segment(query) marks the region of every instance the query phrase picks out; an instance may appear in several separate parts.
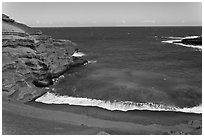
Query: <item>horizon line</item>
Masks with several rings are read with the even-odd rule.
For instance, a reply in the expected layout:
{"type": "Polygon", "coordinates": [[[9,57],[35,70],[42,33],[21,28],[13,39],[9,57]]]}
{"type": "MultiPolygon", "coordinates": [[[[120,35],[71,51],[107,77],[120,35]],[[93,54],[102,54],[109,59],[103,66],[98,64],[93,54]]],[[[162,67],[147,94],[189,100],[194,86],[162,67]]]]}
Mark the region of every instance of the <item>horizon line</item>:
{"type": "Polygon", "coordinates": [[[147,25],[149,26],[141,25],[134,25],[136,26],[130,25],[130,26],[116,25],[118,26],[31,26],[29,27],[36,28],[68,28],[69,27],[69,28],[73,27],[74,28],[79,27],[77,28],[88,27],[202,27],[202,25],[182,25],[184,26],[178,25],[159,25],[161,26],[157,25],[151,25],[153,26],[147,25]]]}

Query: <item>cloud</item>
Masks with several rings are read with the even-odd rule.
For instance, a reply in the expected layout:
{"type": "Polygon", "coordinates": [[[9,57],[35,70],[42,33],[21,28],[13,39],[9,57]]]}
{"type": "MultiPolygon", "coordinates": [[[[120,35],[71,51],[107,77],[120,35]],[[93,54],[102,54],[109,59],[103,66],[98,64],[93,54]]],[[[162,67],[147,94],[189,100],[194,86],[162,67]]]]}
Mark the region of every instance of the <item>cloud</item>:
{"type": "Polygon", "coordinates": [[[36,20],[36,24],[40,24],[40,21],[38,20],[36,20]]]}
{"type": "Polygon", "coordinates": [[[124,20],[120,21],[124,24],[126,24],[126,20],[124,20]]]}

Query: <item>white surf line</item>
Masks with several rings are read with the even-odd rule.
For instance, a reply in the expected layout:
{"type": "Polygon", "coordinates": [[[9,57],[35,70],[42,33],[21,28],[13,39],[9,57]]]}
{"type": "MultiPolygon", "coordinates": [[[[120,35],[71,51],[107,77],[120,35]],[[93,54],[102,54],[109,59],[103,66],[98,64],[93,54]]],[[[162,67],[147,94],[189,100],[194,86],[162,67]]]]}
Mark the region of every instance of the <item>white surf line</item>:
{"type": "Polygon", "coordinates": [[[202,46],[200,46],[188,45],[180,43],[174,43],[174,44],[186,47],[189,47],[197,49],[200,51],[202,51],[202,46]]]}
{"type": "Polygon", "coordinates": [[[178,40],[187,39],[185,38],[191,39],[201,37],[199,36],[187,36],[183,37],[179,36],[170,36],[168,37],[161,37],[163,38],[174,39],[178,40]]]}
{"type": "Polygon", "coordinates": [[[168,111],[177,112],[194,113],[201,114],[202,112],[202,105],[197,106],[190,108],[182,108],[174,107],[163,105],[151,103],[136,103],[129,101],[123,101],[119,102],[115,101],[113,102],[101,100],[93,99],[78,97],[62,96],[58,96],[53,93],[49,93],[49,92],[40,97],[35,100],[37,102],[41,102],[47,104],[67,104],[71,105],[88,106],[95,106],[109,110],[118,110],[122,111],[135,110],[141,110],[160,111],[168,111]]]}
{"type": "Polygon", "coordinates": [[[201,36],[187,36],[185,37],[181,38],[183,39],[192,39],[200,37],[201,36]]]}
{"type": "MultiPolygon", "coordinates": [[[[82,52],[73,52],[75,53],[71,56],[76,57],[82,57],[87,55],[82,52]]],[[[89,62],[84,65],[90,64],[97,63],[97,60],[89,60],[91,61],[87,61],[89,62]]]]}
{"type": "Polygon", "coordinates": [[[91,61],[87,60],[89,61],[83,65],[85,65],[97,63],[97,60],[89,60],[91,61]]]}
{"type": "Polygon", "coordinates": [[[94,63],[98,63],[97,62],[96,60],[91,60],[87,62],[90,64],[94,63]]]}
{"type": "Polygon", "coordinates": [[[181,42],[181,40],[167,40],[165,41],[160,41],[163,43],[168,43],[177,44],[173,42],[181,42]]]}
{"type": "Polygon", "coordinates": [[[82,52],[73,52],[75,53],[71,56],[76,57],[81,57],[86,55],[82,52]]]}
{"type": "Polygon", "coordinates": [[[184,46],[184,47],[190,47],[190,48],[198,49],[199,51],[202,51],[202,46],[187,45],[182,43],[177,43],[177,42],[180,42],[181,40],[166,40],[166,41],[162,41],[162,43],[170,43],[170,44],[175,44],[175,45],[184,46]],[[176,43],[175,43],[176,42],[176,43]]]}

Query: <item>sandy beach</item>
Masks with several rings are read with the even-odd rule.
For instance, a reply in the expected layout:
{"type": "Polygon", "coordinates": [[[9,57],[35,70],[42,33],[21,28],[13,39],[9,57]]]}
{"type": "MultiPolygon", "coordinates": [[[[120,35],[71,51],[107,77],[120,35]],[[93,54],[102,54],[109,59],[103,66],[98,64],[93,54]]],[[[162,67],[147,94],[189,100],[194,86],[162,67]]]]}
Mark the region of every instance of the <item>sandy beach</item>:
{"type": "Polygon", "coordinates": [[[33,102],[26,104],[10,101],[4,97],[2,104],[3,114],[3,134],[96,134],[100,133],[117,134],[168,134],[172,131],[172,134],[201,134],[201,128],[190,125],[187,123],[191,120],[201,121],[201,115],[195,114],[190,114],[167,112],[163,112],[166,114],[158,114],[159,112],[139,111],[125,112],[115,111],[113,112],[98,108],[84,107],[73,106],[65,105],[47,105],[33,102]],[[25,124],[27,128],[25,129],[25,124]]]}

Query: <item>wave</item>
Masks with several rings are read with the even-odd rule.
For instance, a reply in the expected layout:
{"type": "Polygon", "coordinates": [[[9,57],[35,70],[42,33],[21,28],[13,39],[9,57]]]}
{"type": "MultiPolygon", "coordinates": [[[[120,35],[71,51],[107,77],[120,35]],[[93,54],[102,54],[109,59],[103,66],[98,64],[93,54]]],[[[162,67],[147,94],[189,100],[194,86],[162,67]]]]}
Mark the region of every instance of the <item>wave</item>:
{"type": "Polygon", "coordinates": [[[181,46],[188,47],[196,49],[200,51],[202,51],[202,46],[189,45],[184,44],[180,43],[174,43],[181,46]]]}
{"type": "Polygon", "coordinates": [[[57,78],[52,79],[52,80],[54,84],[53,84],[54,86],[57,82],[58,83],[59,80],[64,78],[66,76],[62,75],[57,78]]]}
{"type": "Polygon", "coordinates": [[[173,42],[181,42],[181,40],[168,40],[164,41],[161,42],[165,43],[169,43],[178,44],[173,42]]]}
{"type": "MultiPolygon", "coordinates": [[[[75,54],[71,55],[74,57],[79,57],[86,56],[86,54],[82,52],[77,51],[73,53],[75,54]]],[[[84,65],[96,63],[98,61],[94,60],[91,60],[89,61],[84,65]]]]}
{"type": "Polygon", "coordinates": [[[161,42],[164,43],[169,43],[182,46],[187,47],[193,48],[199,50],[197,51],[202,51],[202,46],[189,45],[181,43],[177,43],[180,42],[182,41],[180,40],[187,39],[191,39],[200,37],[198,36],[193,36],[179,37],[175,37],[171,36],[169,37],[165,37],[172,40],[166,40],[161,42]]]}
{"type": "Polygon", "coordinates": [[[95,60],[89,60],[91,61],[87,60],[89,61],[83,65],[85,65],[97,63],[97,61],[95,60]]]}
{"type": "Polygon", "coordinates": [[[161,38],[172,39],[179,39],[180,40],[189,38],[187,39],[191,39],[201,37],[199,36],[187,36],[183,37],[175,36],[170,36],[168,37],[163,37],[161,38]]]}
{"type": "Polygon", "coordinates": [[[191,39],[201,37],[199,36],[187,36],[183,38],[181,39],[191,39]]]}
{"type": "Polygon", "coordinates": [[[91,60],[87,62],[89,63],[88,64],[98,63],[97,62],[96,60],[91,60]]]}
{"type": "Polygon", "coordinates": [[[81,57],[87,55],[82,52],[73,52],[75,53],[71,56],[76,57],[81,57]]]}
{"type": "Polygon", "coordinates": [[[182,39],[182,37],[177,37],[169,36],[171,37],[167,37],[165,38],[174,39],[182,39]]]}
{"type": "Polygon", "coordinates": [[[126,111],[133,110],[141,110],[160,111],[170,111],[175,112],[194,113],[201,114],[202,112],[202,105],[197,106],[190,108],[182,108],[164,105],[152,103],[136,103],[129,101],[112,101],[114,102],[101,100],[86,98],[78,97],[64,96],[60,96],[49,92],[40,97],[35,100],[37,102],[41,102],[47,104],[67,104],[71,105],[88,106],[95,106],[109,110],[113,111],[114,110],[126,111]]]}

